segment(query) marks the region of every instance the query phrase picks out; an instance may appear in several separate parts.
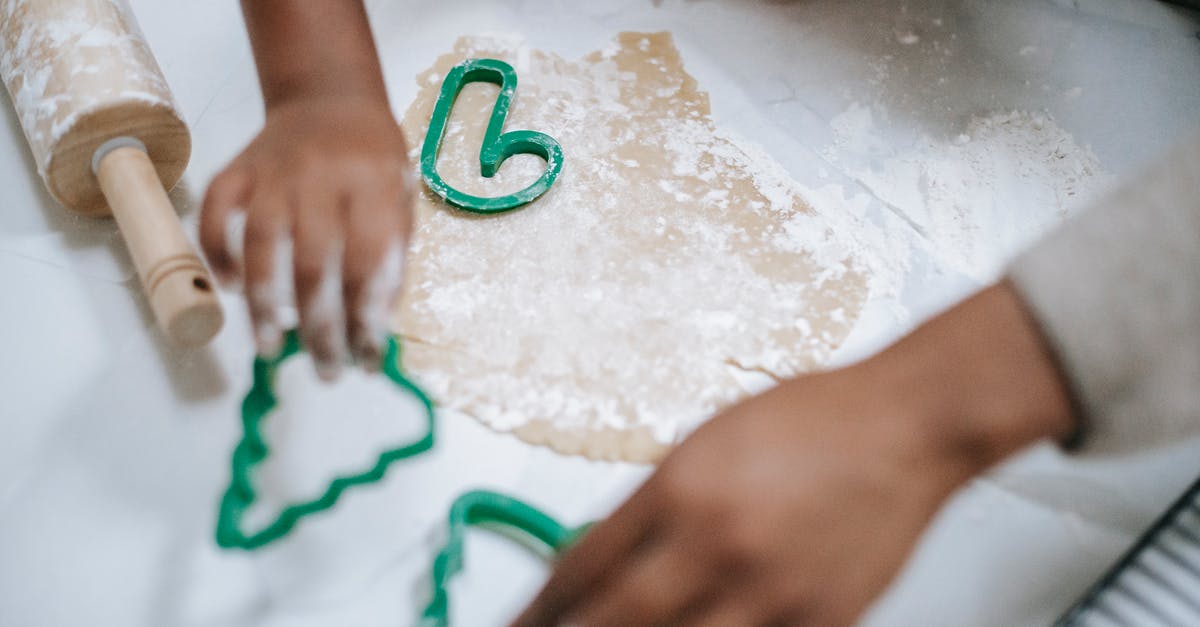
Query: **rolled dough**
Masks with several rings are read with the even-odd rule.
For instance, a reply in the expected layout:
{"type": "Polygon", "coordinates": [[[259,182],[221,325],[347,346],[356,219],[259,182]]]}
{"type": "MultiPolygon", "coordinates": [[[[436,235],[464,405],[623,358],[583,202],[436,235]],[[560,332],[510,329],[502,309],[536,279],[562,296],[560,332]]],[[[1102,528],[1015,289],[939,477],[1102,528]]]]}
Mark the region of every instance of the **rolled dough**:
{"type": "MultiPolygon", "coordinates": [[[[482,217],[454,210],[423,189],[417,205],[417,228],[411,244],[404,297],[394,322],[406,341],[405,367],[428,387],[441,406],[462,411],[495,428],[567,454],[652,463],[709,416],[748,394],[735,377],[740,369],[782,378],[818,368],[851,330],[867,295],[866,271],[852,251],[800,197],[795,183],[767,156],[738,142],[711,122],[708,96],[685,71],[669,34],[622,33],[612,46],[573,62],[502,37],[463,38],[418,79],[421,90],[402,122],[409,139],[420,146],[444,74],[465,58],[492,57],[512,63],[520,77],[517,97],[505,128],[545,131],[562,144],[566,163],[555,186],[537,202],[510,213],[482,217]]],[[[512,157],[492,180],[480,177],[478,152],[496,93],[493,85],[472,84],[459,96],[443,144],[438,170],[449,183],[472,194],[499,195],[524,187],[541,173],[545,163],[533,156],[512,157]]]]}

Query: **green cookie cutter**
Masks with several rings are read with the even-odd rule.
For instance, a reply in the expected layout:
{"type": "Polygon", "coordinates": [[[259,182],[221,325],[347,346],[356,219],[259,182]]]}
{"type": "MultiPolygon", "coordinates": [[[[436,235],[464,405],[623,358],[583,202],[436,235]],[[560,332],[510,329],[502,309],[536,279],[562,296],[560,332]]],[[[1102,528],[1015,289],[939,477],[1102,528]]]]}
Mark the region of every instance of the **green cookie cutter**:
{"type": "Polygon", "coordinates": [[[421,627],[446,627],[449,623],[449,605],[448,586],[451,578],[463,569],[464,563],[464,540],[467,529],[472,526],[485,525],[503,532],[513,531],[518,532],[515,539],[532,548],[546,548],[556,557],[571,546],[590,528],[590,524],[574,529],[566,527],[530,505],[511,497],[491,491],[475,490],[462,495],[454,501],[448,516],[448,535],[446,543],[433,562],[432,573],[433,595],[421,618],[421,627]]]}
{"type": "Polygon", "coordinates": [[[423,177],[430,190],[453,206],[476,213],[489,214],[512,210],[535,200],[549,190],[562,169],[563,153],[558,141],[543,133],[526,130],[501,133],[516,92],[518,76],[510,64],[494,59],[469,59],[454,67],[446,77],[435,105],[421,153],[421,168],[423,177]],[[518,154],[534,154],[546,160],[547,166],[541,177],[526,188],[509,195],[492,198],[479,197],[457,190],[445,182],[437,171],[437,160],[454,103],[464,86],[473,82],[486,82],[498,85],[500,89],[483,141],[480,154],[481,175],[491,179],[508,157],[518,154]]]}
{"type": "Polygon", "coordinates": [[[216,539],[219,546],[226,548],[256,549],[283,537],[304,517],[331,508],[345,490],[355,486],[373,483],[382,479],[391,463],[426,452],[434,446],[434,405],[425,392],[400,372],[400,347],[395,337],[389,337],[381,366],[382,373],[399,387],[420,401],[424,409],[426,424],[426,434],[411,443],[382,452],[371,469],[360,474],[336,477],[318,499],[286,506],[274,521],[255,533],[247,534],[241,528],[245,511],[256,501],[256,493],[251,480],[252,470],[269,455],[269,448],[262,434],[263,419],[276,407],[278,400],[273,389],[274,377],[281,363],[300,352],[301,346],[298,333],[293,329],[285,335],[282,351],[272,358],[256,357],[253,368],[254,381],[242,404],[241,411],[244,435],[233,452],[231,481],[221,501],[217,522],[216,539]]]}

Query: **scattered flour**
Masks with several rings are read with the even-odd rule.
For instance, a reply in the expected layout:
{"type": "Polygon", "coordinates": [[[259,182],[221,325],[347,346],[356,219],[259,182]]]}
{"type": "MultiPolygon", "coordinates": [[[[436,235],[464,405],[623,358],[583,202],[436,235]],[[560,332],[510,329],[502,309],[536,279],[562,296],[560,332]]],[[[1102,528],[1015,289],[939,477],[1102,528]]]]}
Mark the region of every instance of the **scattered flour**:
{"type": "Polygon", "coordinates": [[[1096,156],[1088,147],[1080,145],[1048,115],[1023,111],[998,112],[971,119],[962,129],[945,140],[923,136],[905,150],[892,150],[874,128],[872,109],[855,103],[831,121],[833,144],[823,153],[830,161],[838,164],[927,239],[935,255],[952,268],[982,283],[995,279],[1015,254],[1103,193],[1111,177],[1103,171],[1096,156]]]}

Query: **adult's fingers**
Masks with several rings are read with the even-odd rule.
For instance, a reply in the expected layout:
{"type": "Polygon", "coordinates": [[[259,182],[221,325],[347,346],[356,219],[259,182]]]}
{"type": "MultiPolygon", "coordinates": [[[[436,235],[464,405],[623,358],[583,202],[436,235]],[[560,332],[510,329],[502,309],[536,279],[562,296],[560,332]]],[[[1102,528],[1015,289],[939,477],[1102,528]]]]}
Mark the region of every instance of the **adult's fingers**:
{"type": "MultiPolygon", "coordinates": [[[[773,575],[747,576],[743,573],[726,571],[717,575],[718,583],[714,589],[720,591],[720,595],[707,600],[707,604],[698,604],[689,609],[687,616],[673,624],[686,625],[696,627],[725,627],[731,625],[753,627],[819,627],[809,621],[812,617],[786,595],[781,596],[777,579],[773,575]]],[[[821,622],[820,627],[833,627],[821,622]]]]}
{"type": "Polygon", "coordinates": [[[299,309],[301,339],[314,361],[318,375],[326,381],[336,379],[345,358],[345,323],[342,295],[342,262],[344,246],[342,218],[343,204],[337,189],[331,185],[322,186],[319,181],[312,181],[295,196],[296,207],[295,224],[293,228],[293,267],[297,305],[299,309]]]}
{"type": "Polygon", "coordinates": [[[607,587],[599,591],[595,598],[584,601],[580,609],[571,613],[566,623],[590,627],[609,626],[624,626],[637,627],[679,623],[686,611],[715,587],[715,573],[702,553],[703,547],[695,544],[694,540],[673,534],[649,552],[638,558],[607,587]]]}
{"type": "Polygon", "coordinates": [[[409,193],[390,186],[384,186],[368,192],[364,191],[350,198],[346,218],[346,241],[355,244],[346,248],[343,259],[343,284],[348,341],[352,355],[361,366],[373,370],[379,367],[388,331],[390,314],[399,295],[402,281],[411,205],[409,193]]]}
{"type": "Polygon", "coordinates": [[[265,356],[275,355],[280,350],[282,331],[278,316],[284,290],[281,284],[282,274],[280,254],[288,249],[282,245],[288,229],[283,196],[276,194],[257,194],[250,201],[250,209],[245,228],[244,289],[259,354],[265,356]]]}
{"type": "Polygon", "coordinates": [[[743,588],[733,592],[727,593],[721,598],[699,612],[691,619],[680,623],[694,627],[727,627],[731,626],[758,627],[790,627],[801,623],[782,622],[772,616],[771,610],[760,603],[743,588]]]}
{"type": "Polygon", "coordinates": [[[242,242],[232,241],[230,234],[231,227],[235,222],[234,217],[240,215],[244,221],[244,210],[252,189],[250,174],[243,169],[231,167],[225,170],[212,180],[205,195],[201,211],[199,231],[201,248],[214,272],[222,282],[231,282],[240,277],[243,254],[242,242]]]}
{"type": "Polygon", "coordinates": [[[567,552],[557,565],[547,584],[527,609],[514,623],[513,627],[534,627],[555,626],[590,592],[602,589],[610,576],[629,560],[640,546],[653,536],[657,522],[653,494],[644,486],[608,518],[591,529],[576,546],[567,552]]]}

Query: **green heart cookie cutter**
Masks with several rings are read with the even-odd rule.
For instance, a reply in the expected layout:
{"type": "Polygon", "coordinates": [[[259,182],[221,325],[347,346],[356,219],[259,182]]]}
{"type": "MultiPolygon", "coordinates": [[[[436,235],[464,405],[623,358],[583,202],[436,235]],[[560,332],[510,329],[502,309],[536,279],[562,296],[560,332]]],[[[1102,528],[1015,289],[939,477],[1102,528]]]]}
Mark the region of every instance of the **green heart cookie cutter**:
{"type": "Polygon", "coordinates": [[[512,210],[535,200],[549,190],[562,169],[563,153],[558,141],[543,133],[526,130],[501,133],[516,93],[517,74],[510,64],[494,59],[470,59],[459,64],[450,71],[443,82],[423,145],[421,157],[422,176],[430,190],[453,206],[476,213],[489,214],[512,210]],[[438,157],[453,105],[464,86],[473,82],[486,82],[498,85],[500,89],[483,141],[480,154],[481,175],[486,178],[492,178],[506,159],[517,154],[533,154],[547,161],[546,169],[538,180],[520,191],[504,196],[492,198],[480,197],[460,191],[446,183],[437,171],[438,157]]]}
{"type": "Polygon", "coordinates": [[[293,329],[285,335],[283,346],[278,355],[270,358],[256,357],[253,368],[254,382],[242,403],[241,414],[244,433],[232,456],[230,483],[221,501],[217,522],[216,539],[219,546],[226,548],[256,549],[284,537],[302,518],[331,508],[346,489],[381,481],[391,463],[426,452],[434,446],[434,405],[425,392],[400,372],[400,347],[395,337],[389,337],[381,366],[382,373],[400,388],[420,401],[425,412],[426,432],[422,437],[408,444],[382,452],[373,467],[363,473],[336,477],[321,496],[313,500],[289,505],[282,510],[275,520],[257,532],[246,534],[241,527],[245,511],[257,500],[251,478],[255,467],[267,457],[270,450],[263,436],[261,423],[279,402],[272,387],[275,375],[281,363],[300,352],[301,346],[298,333],[293,329]]]}
{"type": "Polygon", "coordinates": [[[434,560],[432,571],[432,597],[421,618],[421,627],[446,627],[449,623],[449,603],[448,588],[451,578],[463,569],[464,563],[464,542],[467,529],[472,526],[484,525],[502,532],[511,531],[520,532],[515,539],[532,548],[547,548],[555,557],[572,546],[591,524],[574,529],[566,527],[530,505],[511,497],[491,491],[475,490],[464,494],[454,501],[448,516],[448,535],[446,543],[434,560]]]}

